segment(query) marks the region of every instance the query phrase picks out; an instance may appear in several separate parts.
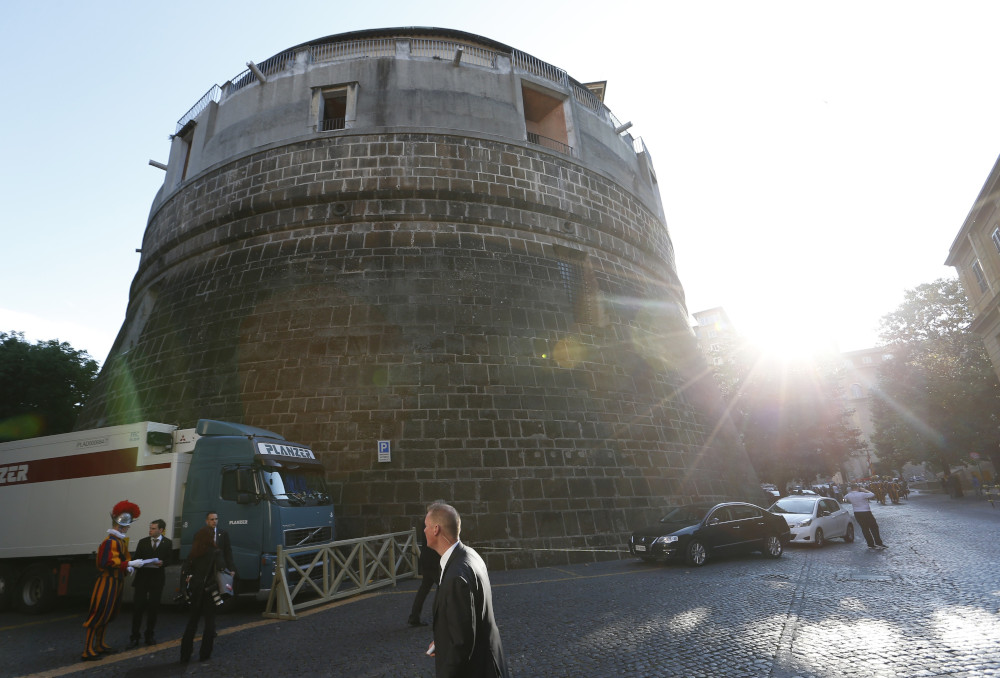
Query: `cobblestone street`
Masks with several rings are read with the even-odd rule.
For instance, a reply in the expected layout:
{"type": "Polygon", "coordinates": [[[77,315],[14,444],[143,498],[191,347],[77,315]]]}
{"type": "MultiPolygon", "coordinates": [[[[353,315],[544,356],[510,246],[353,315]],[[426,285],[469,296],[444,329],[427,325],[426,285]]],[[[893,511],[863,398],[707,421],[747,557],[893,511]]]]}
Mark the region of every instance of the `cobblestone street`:
{"type": "MultiPolygon", "coordinates": [[[[680,565],[651,565],[631,560],[595,564],[492,573],[496,612],[512,674],[519,678],[549,676],[821,677],[1000,676],[1000,577],[998,573],[1000,509],[972,498],[953,500],[941,495],[913,495],[905,504],[874,507],[888,550],[869,550],[861,538],[851,545],[837,540],[820,549],[792,547],[777,562],[755,555],[712,561],[699,570],[680,565]]],[[[162,645],[111,657],[95,666],[74,663],[83,636],[78,624],[42,675],[131,676],[146,678],[177,675],[208,676],[316,675],[327,676],[433,676],[433,660],[423,655],[431,636],[428,628],[409,628],[404,624],[417,582],[409,581],[395,589],[314,612],[292,622],[254,621],[223,630],[210,663],[177,664],[179,631],[161,636],[162,645]]],[[[19,629],[7,626],[0,637],[2,655],[17,651],[19,629]]],[[[5,666],[0,668],[2,675],[29,674],[5,666]]],[[[128,621],[118,620],[123,634],[128,621]]]]}

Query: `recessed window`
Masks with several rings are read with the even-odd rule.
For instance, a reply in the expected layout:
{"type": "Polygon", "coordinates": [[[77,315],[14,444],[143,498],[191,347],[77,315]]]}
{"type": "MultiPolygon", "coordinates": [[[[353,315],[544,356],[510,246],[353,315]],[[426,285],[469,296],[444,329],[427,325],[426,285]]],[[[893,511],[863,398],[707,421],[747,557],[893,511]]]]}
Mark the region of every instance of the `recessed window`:
{"type": "Polygon", "coordinates": [[[1000,228],[995,228],[993,232],[991,237],[994,244],[999,254],[1000,252],[1000,228]]]}
{"type": "Polygon", "coordinates": [[[596,285],[593,272],[583,252],[563,247],[557,247],[561,258],[556,263],[562,288],[567,295],[574,322],[579,323],[593,323],[595,314],[593,308],[594,289],[596,285]]]}
{"type": "Polygon", "coordinates": [[[187,177],[194,133],[194,123],[192,120],[175,136],[180,139],[183,146],[184,157],[180,180],[183,181],[187,177]]]}
{"type": "Polygon", "coordinates": [[[863,365],[869,365],[873,364],[873,358],[870,356],[863,356],[861,361],[863,365]]]}
{"type": "Polygon", "coordinates": [[[973,263],[972,269],[981,292],[985,293],[988,291],[988,287],[983,270],[982,269],[978,260],[973,263]]]}
{"type": "Polygon", "coordinates": [[[357,90],[356,83],[332,86],[315,89],[313,107],[316,130],[321,132],[347,129],[353,126],[356,110],[356,96],[357,90]]]}
{"type": "Polygon", "coordinates": [[[572,155],[572,148],[569,144],[564,100],[522,85],[522,96],[528,142],[568,154],[572,155]]]}
{"type": "Polygon", "coordinates": [[[321,120],[321,131],[327,131],[345,129],[346,125],[347,94],[346,89],[323,94],[323,114],[321,120]]]}

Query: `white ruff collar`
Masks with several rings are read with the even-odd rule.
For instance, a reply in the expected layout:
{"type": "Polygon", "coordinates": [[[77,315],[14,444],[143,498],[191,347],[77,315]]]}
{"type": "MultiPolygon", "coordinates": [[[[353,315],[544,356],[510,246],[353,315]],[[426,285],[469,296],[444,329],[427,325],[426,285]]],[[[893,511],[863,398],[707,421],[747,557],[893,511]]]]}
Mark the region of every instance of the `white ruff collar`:
{"type": "Polygon", "coordinates": [[[126,539],[126,535],[120,532],[119,532],[115,529],[112,528],[107,530],[107,534],[114,535],[122,539],[126,539]]]}

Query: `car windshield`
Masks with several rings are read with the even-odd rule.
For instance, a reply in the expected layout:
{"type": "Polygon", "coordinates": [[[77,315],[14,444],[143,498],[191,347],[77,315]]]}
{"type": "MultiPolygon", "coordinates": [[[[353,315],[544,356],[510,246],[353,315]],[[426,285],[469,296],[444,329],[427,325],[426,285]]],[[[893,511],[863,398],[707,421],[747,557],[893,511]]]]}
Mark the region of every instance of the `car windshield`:
{"type": "Polygon", "coordinates": [[[660,523],[695,523],[700,522],[711,507],[712,506],[703,506],[696,505],[688,506],[676,507],[668,511],[664,517],[660,519],[660,523]]]}
{"type": "Polygon", "coordinates": [[[786,497],[776,502],[770,507],[769,511],[773,513],[811,514],[816,503],[816,499],[806,498],[786,497]]]}
{"type": "Polygon", "coordinates": [[[321,472],[315,469],[266,467],[261,470],[264,482],[271,496],[280,503],[287,503],[291,505],[326,505],[331,503],[331,499],[321,472]]]}

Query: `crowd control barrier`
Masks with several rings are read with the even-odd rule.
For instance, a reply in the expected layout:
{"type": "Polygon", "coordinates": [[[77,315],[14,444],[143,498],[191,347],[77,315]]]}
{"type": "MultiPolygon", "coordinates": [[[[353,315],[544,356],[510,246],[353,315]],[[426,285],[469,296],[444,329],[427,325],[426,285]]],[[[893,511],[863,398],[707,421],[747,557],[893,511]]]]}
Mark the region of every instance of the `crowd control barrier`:
{"type": "Polygon", "coordinates": [[[386,586],[416,575],[419,551],[415,530],[333,542],[318,548],[314,545],[292,548],[278,546],[275,575],[264,613],[265,617],[296,620],[298,611],[386,586]]]}

